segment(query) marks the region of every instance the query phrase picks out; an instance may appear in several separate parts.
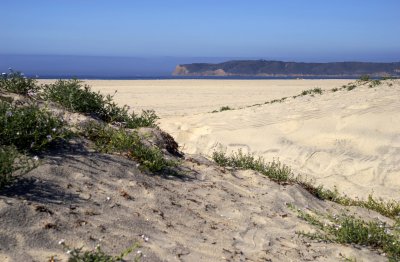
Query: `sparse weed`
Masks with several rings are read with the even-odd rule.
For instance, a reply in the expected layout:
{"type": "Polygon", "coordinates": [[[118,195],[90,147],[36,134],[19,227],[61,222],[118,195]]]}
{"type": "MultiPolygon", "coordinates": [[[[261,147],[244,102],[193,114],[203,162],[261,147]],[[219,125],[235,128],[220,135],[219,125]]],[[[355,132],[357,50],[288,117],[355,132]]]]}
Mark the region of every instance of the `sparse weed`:
{"type": "Polygon", "coordinates": [[[392,226],[380,221],[367,221],[350,215],[330,216],[332,215],[311,214],[302,210],[293,208],[293,205],[288,207],[297,213],[300,218],[317,227],[318,231],[314,233],[298,232],[297,233],[306,237],[319,240],[344,244],[354,244],[367,246],[373,249],[380,249],[381,251],[386,253],[390,261],[400,261],[400,229],[396,225],[392,226]]]}
{"type": "MultiPolygon", "coordinates": [[[[121,262],[126,260],[122,259],[135,250],[141,246],[137,243],[123,251],[120,255],[116,256],[111,255],[107,254],[101,249],[100,245],[97,245],[95,249],[91,250],[83,251],[83,248],[74,248],[70,247],[66,244],[63,239],[59,243],[67,253],[69,256],[68,262],[121,262]]],[[[140,260],[141,256],[141,252],[138,252],[134,259],[135,262],[140,260]]]]}
{"type": "Polygon", "coordinates": [[[368,75],[362,75],[359,79],[359,81],[367,82],[371,80],[370,76],[368,75]]]}
{"type": "Polygon", "coordinates": [[[349,91],[350,91],[356,88],[357,86],[353,84],[349,85],[345,88],[349,91]]]}
{"type": "Polygon", "coordinates": [[[24,76],[25,75],[20,72],[13,71],[10,67],[9,72],[10,73],[2,73],[2,74],[0,78],[0,89],[2,89],[6,91],[23,95],[34,95],[39,89],[39,88],[36,84],[36,80],[34,79],[28,78],[24,76]]]}
{"type": "Polygon", "coordinates": [[[370,89],[371,88],[381,85],[383,83],[379,80],[372,80],[369,85],[370,89]]]}
{"type": "Polygon", "coordinates": [[[332,88],[331,90],[332,92],[336,92],[340,89],[336,88],[332,88]]]}
{"type": "Polygon", "coordinates": [[[322,89],[317,87],[317,88],[306,90],[302,91],[300,95],[302,96],[309,95],[319,94],[321,95],[323,91],[322,90],[322,89]]]}
{"type": "Polygon", "coordinates": [[[249,169],[254,170],[268,177],[272,180],[278,182],[284,182],[293,180],[293,175],[290,168],[285,165],[280,163],[279,161],[267,162],[261,157],[256,158],[253,154],[245,154],[240,150],[236,153],[234,153],[230,156],[226,156],[226,154],[222,152],[213,152],[213,160],[218,164],[225,167],[229,166],[235,168],[249,169]]]}
{"type": "Polygon", "coordinates": [[[332,190],[324,188],[321,184],[320,186],[315,186],[312,181],[307,180],[299,176],[295,177],[289,167],[279,162],[266,163],[264,159],[261,157],[256,158],[253,154],[245,154],[240,150],[228,157],[223,151],[214,151],[212,158],[219,166],[236,168],[251,169],[269,177],[272,180],[279,183],[289,183],[298,184],[317,198],[334,202],[346,206],[358,206],[373,210],[383,215],[400,221],[400,203],[396,201],[390,201],[376,200],[370,195],[367,200],[352,199],[345,195],[341,195],[337,189],[332,190]]]}

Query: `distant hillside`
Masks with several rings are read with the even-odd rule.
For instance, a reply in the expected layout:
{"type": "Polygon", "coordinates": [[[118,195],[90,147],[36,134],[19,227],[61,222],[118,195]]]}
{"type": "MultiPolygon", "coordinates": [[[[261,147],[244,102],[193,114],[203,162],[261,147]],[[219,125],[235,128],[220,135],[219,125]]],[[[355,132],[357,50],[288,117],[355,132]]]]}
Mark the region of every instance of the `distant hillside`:
{"type": "Polygon", "coordinates": [[[183,64],[176,66],[173,75],[184,76],[292,76],[296,77],[309,76],[323,76],[354,77],[358,77],[366,74],[377,77],[384,76],[400,76],[400,62],[392,63],[351,62],[312,63],[285,62],[279,61],[255,60],[244,60],[240,61],[229,61],[217,64],[205,63],[201,63],[183,64]]]}

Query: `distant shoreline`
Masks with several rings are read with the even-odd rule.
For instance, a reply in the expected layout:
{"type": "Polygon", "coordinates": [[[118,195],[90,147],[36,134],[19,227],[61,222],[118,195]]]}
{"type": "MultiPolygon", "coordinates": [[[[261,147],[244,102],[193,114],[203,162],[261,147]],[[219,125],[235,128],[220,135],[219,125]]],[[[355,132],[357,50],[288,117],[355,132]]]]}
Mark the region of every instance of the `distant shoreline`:
{"type": "Polygon", "coordinates": [[[49,76],[40,76],[36,79],[50,80],[48,79],[64,79],[77,78],[83,80],[301,80],[303,79],[312,80],[333,79],[331,80],[340,79],[347,79],[352,80],[360,78],[358,77],[352,76],[345,77],[347,76],[306,76],[299,78],[300,77],[286,76],[288,77],[278,76],[275,77],[271,76],[234,76],[138,76],[132,77],[128,76],[118,77],[111,77],[103,76],[105,77],[81,75],[83,76],[65,75],[53,75],[49,76]]]}

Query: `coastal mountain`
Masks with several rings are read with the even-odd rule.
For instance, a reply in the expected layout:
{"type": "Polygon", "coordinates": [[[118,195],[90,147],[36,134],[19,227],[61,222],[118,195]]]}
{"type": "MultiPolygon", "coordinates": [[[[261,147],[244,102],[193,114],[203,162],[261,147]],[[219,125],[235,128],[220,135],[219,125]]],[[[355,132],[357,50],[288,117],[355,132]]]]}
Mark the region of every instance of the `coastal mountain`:
{"type": "Polygon", "coordinates": [[[234,61],[229,61],[215,64],[211,63],[201,63],[183,64],[176,66],[173,75],[182,76],[271,76],[312,77],[317,76],[340,77],[358,77],[362,75],[369,75],[373,77],[390,76],[400,76],[400,62],[390,63],[355,62],[341,62],[319,63],[307,63],[259,60],[238,60],[234,61]]]}

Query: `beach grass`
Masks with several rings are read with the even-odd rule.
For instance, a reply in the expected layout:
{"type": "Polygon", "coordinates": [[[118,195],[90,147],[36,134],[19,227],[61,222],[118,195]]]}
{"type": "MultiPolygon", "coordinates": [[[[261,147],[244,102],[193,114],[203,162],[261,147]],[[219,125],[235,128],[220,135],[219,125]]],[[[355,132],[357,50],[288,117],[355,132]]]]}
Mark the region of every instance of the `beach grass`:
{"type": "Polygon", "coordinates": [[[292,211],[296,212],[298,217],[317,228],[316,232],[310,232],[298,231],[297,234],[315,240],[327,242],[333,242],[343,244],[350,244],[369,247],[374,250],[378,250],[390,259],[389,261],[400,261],[400,228],[398,224],[391,225],[379,220],[367,220],[359,216],[344,214],[338,215],[322,214],[308,210],[306,211],[296,208],[293,204],[288,204],[288,206],[292,211]]]}
{"type": "Polygon", "coordinates": [[[267,162],[261,157],[255,157],[254,154],[244,153],[240,150],[228,156],[225,152],[217,151],[213,152],[212,159],[219,165],[223,167],[227,167],[243,169],[248,169],[256,171],[268,177],[272,180],[278,183],[282,183],[297,184],[301,186],[310,193],[319,199],[331,201],[346,206],[358,206],[372,210],[373,210],[387,217],[398,220],[400,221],[400,203],[396,201],[385,201],[378,199],[376,199],[370,194],[367,200],[353,199],[345,195],[340,194],[336,187],[334,190],[326,189],[321,185],[317,186],[311,181],[299,176],[295,176],[292,171],[288,166],[277,161],[267,162]]]}

